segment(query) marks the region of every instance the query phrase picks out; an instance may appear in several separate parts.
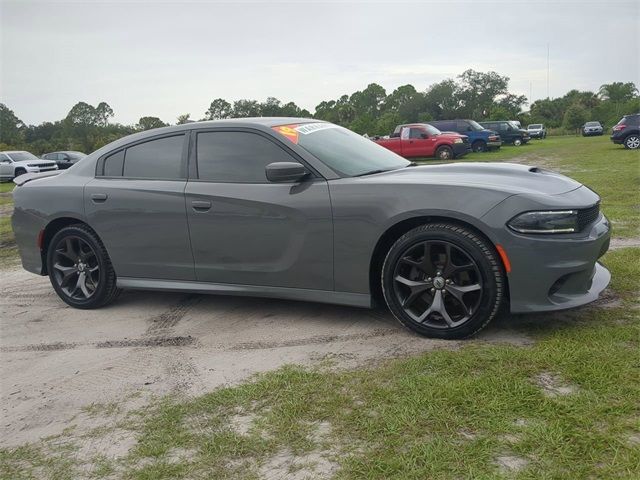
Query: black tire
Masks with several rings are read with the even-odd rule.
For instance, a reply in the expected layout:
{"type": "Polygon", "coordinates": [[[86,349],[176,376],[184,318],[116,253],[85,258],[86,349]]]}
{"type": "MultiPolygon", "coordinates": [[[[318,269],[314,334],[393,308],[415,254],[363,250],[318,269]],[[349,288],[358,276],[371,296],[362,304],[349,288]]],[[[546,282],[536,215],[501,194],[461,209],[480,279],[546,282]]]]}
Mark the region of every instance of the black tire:
{"type": "Polygon", "coordinates": [[[24,174],[26,174],[26,170],[22,168],[16,168],[14,172],[14,178],[16,178],[24,174]]]}
{"type": "Polygon", "coordinates": [[[523,142],[521,138],[515,138],[513,141],[513,145],[516,146],[520,146],[524,143],[523,142]]]}
{"type": "Polygon", "coordinates": [[[481,140],[476,140],[472,145],[472,150],[475,152],[482,152],[487,151],[487,147],[486,142],[485,142],[481,140]]]}
{"type": "Polygon", "coordinates": [[[640,135],[636,134],[631,134],[624,138],[624,147],[627,149],[636,149],[640,148],[640,135]]]}
{"type": "Polygon", "coordinates": [[[446,146],[440,146],[436,151],[436,158],[440,160],[450,160],[454,158],[454,154],[452,148],[448,146],[444,145],[446,146]]]}
{"type": "Polygon", "coordinates": [[[383,264],[381,280],[384,298],[392,314],[405,326],[424,336],[447,339],[461,339],[475,334],[487,325],[500,311],[505,294],[505,273],[497,252],[489,242],[473,231],[463,226],[449,223],[434,223],[420,226],[408,232],[397,240],[390,249],[383,264]],[[468,266],[461,262],[469,262],[468,266]]]}
{"type": "Polygon", "coordinates": [[[52,286],[60,298],[70,306],[81,309],[92,309],[102,307],[115,299],[120,291],[116,285],[116,275],[107,252],[101,241],[92,229],[83,224],[75,224],[63,228],[56,233],[49,243],[47,254],[47,269],[52,286]]]}

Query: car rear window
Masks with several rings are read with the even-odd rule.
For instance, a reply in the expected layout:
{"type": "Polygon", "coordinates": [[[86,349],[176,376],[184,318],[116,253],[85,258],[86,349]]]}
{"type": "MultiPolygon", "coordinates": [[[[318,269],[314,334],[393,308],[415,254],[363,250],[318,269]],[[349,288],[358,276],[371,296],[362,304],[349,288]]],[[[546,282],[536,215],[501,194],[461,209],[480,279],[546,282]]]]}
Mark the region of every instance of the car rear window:
{"type": "Polygon", "coordinates": [[[143,143],[127,148],[125,154],[123,176],[131,178],[176,179],[184,178],[182,171],[182,154],[184,139],[184,135],[182,135],[161,138],[143,143]]]}

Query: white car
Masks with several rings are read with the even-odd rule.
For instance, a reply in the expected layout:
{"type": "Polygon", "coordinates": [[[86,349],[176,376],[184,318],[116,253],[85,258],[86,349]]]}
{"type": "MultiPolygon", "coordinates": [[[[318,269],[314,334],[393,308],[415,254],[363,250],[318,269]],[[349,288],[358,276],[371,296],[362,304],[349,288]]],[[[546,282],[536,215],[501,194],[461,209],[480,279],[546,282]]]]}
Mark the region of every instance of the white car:
{"type": "Polygon", "coordinates": [[[16,177],[26,173],[35,173],[51,171],[59,169],[55,161],[43,160],[26,151],[4,151],[0,153],[0,180],[11,180],[16,177]]]}

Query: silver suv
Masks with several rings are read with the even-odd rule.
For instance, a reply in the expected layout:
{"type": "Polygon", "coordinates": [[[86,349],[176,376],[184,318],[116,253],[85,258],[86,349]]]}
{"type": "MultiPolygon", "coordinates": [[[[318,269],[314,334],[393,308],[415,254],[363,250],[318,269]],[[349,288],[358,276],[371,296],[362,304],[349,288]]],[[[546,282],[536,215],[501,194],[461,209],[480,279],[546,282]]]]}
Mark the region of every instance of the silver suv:
{"type": "Polygon", "coordinates": [[[25,151],[4,151],[0,153],[0,180],[10,180],[23,174],[28,173],[36,173],[57,170],[58,168],[55,162],[46,160],[42,160],[29,152],[25,151]]]}
{"type": "Polygon", "coordinates": [[[600,122],[596,121],[589,121],[591,122],[586,122],[582,128],[582,136],[591,136],[595,135],[599,136],[603,135],[604,131],[603,127],[600,122]]]}
{"type": "Polygon", "coordinates": [[[543,124],[531,124],[527,126],[527,130],[531,138],[536,138],[541,139],[546,138],[547,134],[546,128],[545,128],[543,124]]]}

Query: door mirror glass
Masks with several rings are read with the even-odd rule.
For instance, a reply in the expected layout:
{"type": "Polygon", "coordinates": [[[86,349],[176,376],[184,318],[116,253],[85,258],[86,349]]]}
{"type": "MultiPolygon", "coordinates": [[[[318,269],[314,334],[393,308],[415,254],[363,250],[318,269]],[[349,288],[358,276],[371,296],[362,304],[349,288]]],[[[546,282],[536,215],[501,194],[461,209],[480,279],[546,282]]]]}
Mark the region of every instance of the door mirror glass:
{"type": "Polygon", "coordinates": [[[424,139],[428,139],[429,137],[430,136],[426,133],[421,133],[420,136],[420,138],[424,139]]]}
{"type": "Polygon", "coordinates": [[[307,169],[302,164],[295,162],[275,162],[267,165],[265,168],[265,173],[268,180],[272,182],[292,182],[299,181],[309,173],[307,169]]]}

